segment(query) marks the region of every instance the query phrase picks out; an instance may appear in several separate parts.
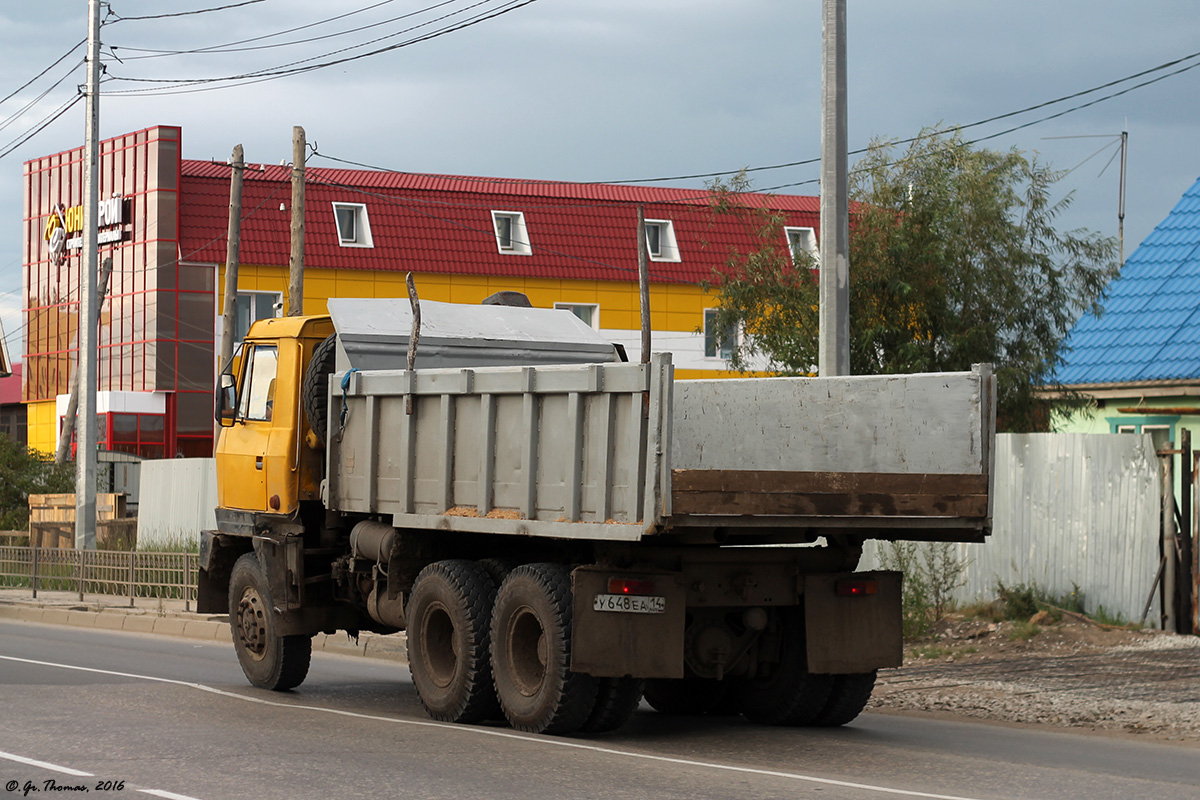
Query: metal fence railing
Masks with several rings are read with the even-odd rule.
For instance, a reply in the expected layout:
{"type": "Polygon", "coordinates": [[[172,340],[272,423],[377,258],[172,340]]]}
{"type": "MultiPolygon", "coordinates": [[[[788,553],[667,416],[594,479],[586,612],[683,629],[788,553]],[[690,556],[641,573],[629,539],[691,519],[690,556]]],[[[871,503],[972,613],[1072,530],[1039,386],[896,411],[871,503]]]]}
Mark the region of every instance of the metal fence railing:
{"type": "Polygon", "coordinates": [[[196,555],[192,553],[81,550],[16,546],[0,546],[0,588],[29,588],[36,599],[38,591],[77,591],[82,602],[85,594],[101,594],[128,597],[131,608],[137,598],[183,599],[188,612],[196,596],[198,562],[196,555]]]}

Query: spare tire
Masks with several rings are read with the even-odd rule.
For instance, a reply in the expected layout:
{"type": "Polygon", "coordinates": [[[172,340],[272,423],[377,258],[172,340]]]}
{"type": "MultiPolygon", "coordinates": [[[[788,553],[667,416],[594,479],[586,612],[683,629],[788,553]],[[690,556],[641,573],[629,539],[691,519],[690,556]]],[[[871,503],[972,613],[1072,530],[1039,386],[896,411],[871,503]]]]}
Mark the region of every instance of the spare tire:
{"type": "Polygon", "coordinates": [[[302,385],[302,404],[308,423],[320,445],[324,445],[326,441],[328,418],[328,376],[334,372],[336,349],[336,334],[328,337],[314,348],[312,356],[306,368],[302,385]]]}

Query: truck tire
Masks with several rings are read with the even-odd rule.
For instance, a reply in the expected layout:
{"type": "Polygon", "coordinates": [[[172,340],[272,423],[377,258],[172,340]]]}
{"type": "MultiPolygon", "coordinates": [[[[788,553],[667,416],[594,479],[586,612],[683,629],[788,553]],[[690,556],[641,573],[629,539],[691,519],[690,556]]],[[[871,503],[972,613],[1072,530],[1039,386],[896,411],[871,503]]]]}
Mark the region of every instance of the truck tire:
{"type": "Polygon", "coordinates": [[[277,636],[272,602],[266,578],[255,552],[243,554],[236,562],[231,572],[229,587],[229,613],[232,638],[240,665],[251,684],[264,689],[283,691],[298,687],[305,679],[311,661],[312,638],[308,635],[277,636]]]}
{"type": "Polygon", "coordinates": [[[302,384],[302,402],[307,421],[318,442],[323,446],[326,440],[328,417],[328,376],[334,372],[336,349],[336,335],[331,335],[314,348],[312,356],[306,368],[302,384]]]}
{"type": "Polygon", "coordinates": [[[417,575],[408,604],[408,656],[413,682],[421,703],[432,718],[446,722],[471,723],[483,721],[497,713],[497,702],[492,680],[489,641],[489,627],[496,587],[487,572],[473,562],[464,560],[445,560],[428,565],[417,575]]]}
{"type": "Polygon", "coordinates": [[[597,678],[597,696],[591,715],[579,730],[585,733],[607,733],[617,730],[627,722],[636,710],[643,696],[644,682],[640,679],[624,677],[620,678],[597,678]]]}
{"type": "Polygon", "coordinates": [[[762,673],[754,677],[740,679],[736,684],[737,704],[745,718],[760,724],[799,726],[812,724],[829,702],[833,686],[833,675],[808,673],[802,613],[795,609],[787,609],[781,618],[782,638],[779,661],[766,666],[762,673]]]}
{"type": "Polygon", "coordinates": [[[876,678],[876,671],[867,673],[834,675],[831,695],[825,706],[812,722],[813,726],[834,727],[845,725],[857,717],[862,711],[871,697],[876,678]]]}
{"type": "Polygon", "coordinates": [[[541,563],[523,565],[511,571],[498,592],[492,618],[492,664],[498,698],[509,724],[516,729],[533,733],[564,734],[577,731],[591,716],[597,693],[596,681],[592,676],[571,671],[572,599],[569,569],[561,564],[541,563]]]}
{"type": "Polygon", "coordinates": [[[728,681],[722,681],[690,675],[681,679],[651,679],[646,681],[644,696],[649,705],[660,713],[672,715],[688,715],[719,714],[727,700],[728,681]]]}

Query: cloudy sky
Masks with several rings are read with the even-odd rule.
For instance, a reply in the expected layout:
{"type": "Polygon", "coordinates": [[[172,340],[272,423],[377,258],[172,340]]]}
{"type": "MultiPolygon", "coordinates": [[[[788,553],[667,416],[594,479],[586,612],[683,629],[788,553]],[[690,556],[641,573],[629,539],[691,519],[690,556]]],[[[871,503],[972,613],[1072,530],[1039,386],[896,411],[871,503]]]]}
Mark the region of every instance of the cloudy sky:
{"type": "MultiPolygon", "coordinates": [[[[326,156],[408,171],[566,180],[622,182],[796,162],[816,157],[820,148],[821,0],[406,0],[176,0],[112,0],[104,29],[103,138],[161,123],[182,126],[185,158],[226,160],[238,142],[252,163],[290,160],[292,125],[302,125],[319,153],[309,164],[336,167],[326,156]],[[272,74],[340,60],[342,64],[276,77],[272,74]],[[234,6],[206,13],[158,17],[220,6],[234,6]],[[259,80],[213,80],[260,72],[259,80]]],[[[1036,0],[848,0],[849,137],[852,151],[877,137],[902,138],[934,125],[965,125],[1117,82],[1107,89],[963,131],[968,139],[985,138],[1159,78],[1114,98],[981,142],[980,146],[1022,149],[1070,173],[1058,186],[1075,197],[1063,225],[1117,234],[1118,162],[1106,167],[1124,127],[1129,131],[1125,253],[1150,232],[1200,174],[1200,67],[1200,19],[1196,0],[1036,0]]],[[[87,28],[87,0],[54,0],[49,3],[4,3],[0,10],[0,98],[14,94],[0,104],[0,310],[14,356],[20,353],[22,162],[83,144],[84,104],[79,101],[43,128],[43,123],[78,94],[87,28]]],[[[753,172],[757,188],[816,195],[817,165],[753,172]]],[[[695,179],[661,185],[701,186],[695,179]]]]}

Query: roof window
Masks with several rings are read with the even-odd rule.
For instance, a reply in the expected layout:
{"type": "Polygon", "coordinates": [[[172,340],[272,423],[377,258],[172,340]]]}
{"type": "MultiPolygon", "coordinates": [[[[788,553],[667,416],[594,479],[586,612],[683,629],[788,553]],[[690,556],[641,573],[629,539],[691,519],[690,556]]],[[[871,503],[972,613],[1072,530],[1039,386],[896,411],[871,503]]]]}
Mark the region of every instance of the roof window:
{"type": "Polygon", "coordinates": [[[364,204],[344,203],[332,203],[338,235],[339,244],[344,247],[373,247],[367,209],[364,204]]]}
{"type": "Polygon", "coordinates": [[[673,222],[669,220],[645,220],[645,226],[647,250],[651,261],[677,262],[681,261],[673,226],[673,222]]]}
{"type": "Polygon", "coordinates": [[[498,251],[502,254],[525,255],[532,255],[532,250],[523,213],[512,211],[493,211],[491,212],[498,251]]]}
{"type": "Polygon", "coordinates": [[[813,266],[819,265],[819,250],[814,229],[810,227],[785,227],[784,231],[787,238],[788,247],[794,264],[798,264],[803,261],[802,254],[807,254],[813,266]]]}

